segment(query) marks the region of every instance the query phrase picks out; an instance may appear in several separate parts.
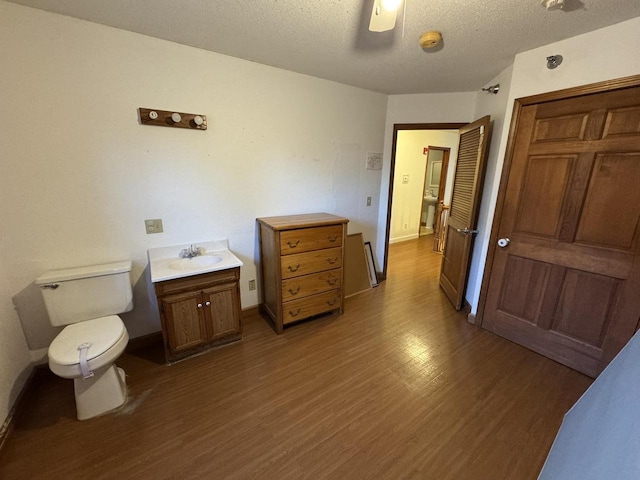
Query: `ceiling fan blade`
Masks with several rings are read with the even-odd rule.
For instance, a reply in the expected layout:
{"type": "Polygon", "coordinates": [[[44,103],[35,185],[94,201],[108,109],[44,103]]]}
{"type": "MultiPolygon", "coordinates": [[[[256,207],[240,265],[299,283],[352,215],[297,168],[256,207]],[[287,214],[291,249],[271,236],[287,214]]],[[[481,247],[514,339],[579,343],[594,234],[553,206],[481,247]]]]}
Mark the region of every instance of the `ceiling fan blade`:
{"type": "Polygon", "coordinates": [[[390,11],[383,8],[379,0],[374,0],[369,27],[369,31],[376,32],[383,32],[391,30],[395,27],[397,11],[390,11]]]}

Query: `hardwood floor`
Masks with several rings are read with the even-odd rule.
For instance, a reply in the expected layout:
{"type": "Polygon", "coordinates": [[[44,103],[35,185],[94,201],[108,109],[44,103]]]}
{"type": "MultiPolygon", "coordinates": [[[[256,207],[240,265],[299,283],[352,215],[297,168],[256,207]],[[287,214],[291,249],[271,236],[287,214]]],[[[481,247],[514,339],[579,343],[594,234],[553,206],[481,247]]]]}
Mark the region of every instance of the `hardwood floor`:
{"type": "Polygon", "coordinates": [[[121,412],[83,422],[76,421],[72,382],[57,378],[44,369],[39,372],[40,382],[33,390],[0,457],[0,478],[5,479],[266,479],[448,479],[463,480],[536,479],[564,414],[592,382],[588,377],[469,324],[465,315],[454,311],[437,284],[440,256],[431,252],[431,236],[390,246],[389,278],[377,288],[347,300],[344,316],[318,319],[290,327],[279,337],[262,318],[255,316],[246,321],[243,341],[168,367],[162,364],[162,346],[124,355],[118,363],[127,373],[131,400],[121,412]]]}

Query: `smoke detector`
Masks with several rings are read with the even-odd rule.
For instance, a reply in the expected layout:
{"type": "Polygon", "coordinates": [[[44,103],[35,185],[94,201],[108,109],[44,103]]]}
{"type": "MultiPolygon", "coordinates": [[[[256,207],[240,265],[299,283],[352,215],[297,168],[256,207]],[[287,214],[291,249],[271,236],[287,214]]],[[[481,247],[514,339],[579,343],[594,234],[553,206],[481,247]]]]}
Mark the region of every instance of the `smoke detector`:
{"type": "Polygon", "coordinates": [[[565,0],[542,0],[542,6],[543,6],[548,10],[560,10],[564,9],[565,4],[565,0]]]}
{"type": "Polygon", "coordinates": [[[430,49],[436,47],[440,44],[442,40],[442,36],[440,32],[436,31],[428,31],[423,33],[419,39],[419,43],[422,49],[430,49]]]}

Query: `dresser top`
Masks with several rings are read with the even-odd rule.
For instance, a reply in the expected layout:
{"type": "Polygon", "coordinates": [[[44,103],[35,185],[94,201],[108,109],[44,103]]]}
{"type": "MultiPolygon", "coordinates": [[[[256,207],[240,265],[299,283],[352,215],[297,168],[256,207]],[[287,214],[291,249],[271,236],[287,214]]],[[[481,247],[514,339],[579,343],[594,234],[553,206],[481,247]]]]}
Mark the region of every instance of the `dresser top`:
{"type": "Polygon", "coordinates": [[[349,220],[346,218],[335,215],[324,213],[312,213],[310,214],[305,214],[281,216],[267,217],[257,218],[258,222],[267,226],[274,230],[285,230],[309,227],[314,226],[319,226],[337,224],[341,223],[346,224],[349,220]]]}

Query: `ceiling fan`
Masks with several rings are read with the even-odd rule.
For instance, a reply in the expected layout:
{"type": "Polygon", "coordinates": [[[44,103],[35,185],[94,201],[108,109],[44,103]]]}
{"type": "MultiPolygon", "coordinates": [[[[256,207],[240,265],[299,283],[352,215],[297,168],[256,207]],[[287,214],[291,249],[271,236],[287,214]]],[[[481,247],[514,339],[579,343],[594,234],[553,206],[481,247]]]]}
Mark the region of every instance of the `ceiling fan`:
{"type": "Polygon", "coordinates": [[[374,0],[373,4],[371,17],[369,27],[369,31],[376,32],[383,32],[391,30],[395,27],[397,14],[401,7],[404,3],[403,0],[374,0]]]}

